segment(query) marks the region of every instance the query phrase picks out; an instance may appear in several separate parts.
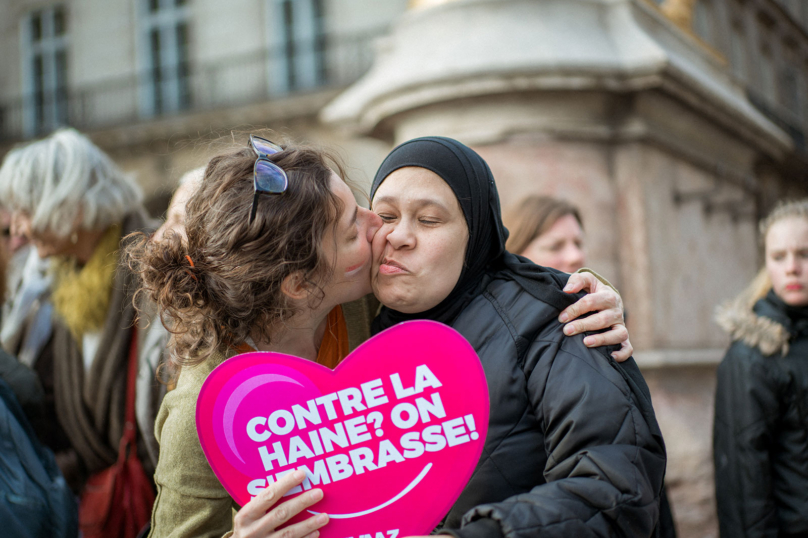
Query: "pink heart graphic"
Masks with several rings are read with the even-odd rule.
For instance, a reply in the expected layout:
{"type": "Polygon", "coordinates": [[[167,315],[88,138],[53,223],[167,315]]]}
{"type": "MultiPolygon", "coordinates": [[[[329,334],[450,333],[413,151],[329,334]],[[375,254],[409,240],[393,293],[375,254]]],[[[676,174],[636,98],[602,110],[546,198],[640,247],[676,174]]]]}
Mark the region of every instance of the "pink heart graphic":
{"type": "Polygon", "coordinates": [[[303,467],[308,477],[290,496],[315,487],[323,488],[324,499],[290,521],[290,525],[324,511],[331,519],[321,531],[322,538],[392,538],[429,533],[451,508],[477,465],[488,429],[489,407],[487,383],[477,355],[469,343],[452,328],[432,321],[411,321],[394,326],[362,344],[333,371],[314,362],[287,355],[262,352],[247,353],[228,359],[212,372],[203,385],[197,403],[196,422],[201,445],[216,476],[240,506],[287,472],[303,467]]]}

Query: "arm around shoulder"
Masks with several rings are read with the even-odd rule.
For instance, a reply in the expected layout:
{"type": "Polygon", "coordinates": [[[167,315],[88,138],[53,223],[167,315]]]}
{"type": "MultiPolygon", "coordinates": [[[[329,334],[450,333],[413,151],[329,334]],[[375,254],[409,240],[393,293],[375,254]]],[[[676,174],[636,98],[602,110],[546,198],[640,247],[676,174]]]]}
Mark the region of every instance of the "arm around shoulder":
{"type": "Polygon", "coordinates": [[[510,538],[544,537],[651,536],[659,515],[659,500],[666,464],[665,448],[647,396],[634,378],[624,371],[625,367],[607,359],[598,351],[586,348],[579,337],[563,339],[554,352],[538,350],[527,358],[536,364],[529,372],[529,393],[534,411],[544,430],[545,444],[535,450],[545,450],[548,457],[545,472],[547,483],[535,486],[530,492],[512,497],[501,502],[477,507],[464,517],[464,525],[456,534],[463,538],[501,535],[510,538]]]}

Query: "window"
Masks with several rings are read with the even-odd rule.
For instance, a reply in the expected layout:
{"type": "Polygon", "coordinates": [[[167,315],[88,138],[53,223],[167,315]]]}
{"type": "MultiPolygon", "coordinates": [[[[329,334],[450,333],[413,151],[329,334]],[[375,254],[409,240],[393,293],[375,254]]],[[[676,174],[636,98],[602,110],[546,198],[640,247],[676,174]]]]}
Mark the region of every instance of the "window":
{"type": "Polygon", "coordinates": [[[23,21],[24,86],[25,104],[25,134],[30,137],[45,133],[65,124],[67,120],[67,62],[66,45],[67,21],[65,11],[62,5],[30,13],[23,21]]]}
{"type": "Polygon", "coordinates": [[[780,93],[780,101],[783,106],[795,114],[795,116],[799,116],[801,112],[801,100],[800,75],[797,70],[799,53],[795,45],[785,47],[785,61],[780,70],[780,81],[779,85],[780,93]]]}
{"type": "Polygon", "coordinates": [[[774,103],[778,101],[776,74],[776,68],[771,48],[767,39],[761,46],[758,66],[759,78],[759,90],[762,94],[770,103],[774,103]]]}
{"type": "Polygon", "coordinates": [[[698,0],[694,6],[693,21],[693,28],[695,33],[708,44],[715,46],[716,43],[713,24],[714,24],[714,15],[712,2],[709,0],[698,0]]]}
{"type": "Polygon", "coordinates": [[[185,109],[191,104],[189,57],[188,10],[186,0],[141,0],[142,4],[141,22],[142,26],[141,53],[144,67],[141,73],[141,93],[142,113],[147,116],[157,115],[185,109]]]}
{"type": "Polygon", "coordinates": [[[297,90],[311,89],[322,85],[325,81],[324,60],[324,36],[322,28],[322,0],[268,0],[269,52],[269,86],[272,93],[282,94],[297,90]]]}
{"type": "Polygon", "coordinates": [[[734,21],[731,26],[730,43],[730,62],[733,73],[742,81],[747,82],[747,76],[748,72],[747,65],[747,59],[746,38],[743,26],[741,21],[734,21]]]}

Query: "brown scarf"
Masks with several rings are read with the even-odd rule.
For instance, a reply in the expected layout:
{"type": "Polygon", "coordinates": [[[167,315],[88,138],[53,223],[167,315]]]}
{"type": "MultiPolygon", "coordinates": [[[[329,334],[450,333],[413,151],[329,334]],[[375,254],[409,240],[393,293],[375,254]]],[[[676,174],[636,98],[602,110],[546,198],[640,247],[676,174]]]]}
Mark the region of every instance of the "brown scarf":
{"type": "MultiPolygon", "coordinates": [[[[53,342],[54,364],[54,393],[57,416],[74,449],[82,461],[88,473],[94,473],[115,463],[124,423],[127,363],[130,341],[135,318],[135,310],[132,299],[136,284],[134,275],[125,267],[118,263],[113,280],[107,316],[103,324],[101,340],[95,358],[86,374],[80,345],[73,337],[70,330],[64,323],[56,322],[54,326],[53,342]]],[[[144,215],[136,212],[126,217],[122,224],[122,236],[145,227],[146,223],[144,215]]]]}

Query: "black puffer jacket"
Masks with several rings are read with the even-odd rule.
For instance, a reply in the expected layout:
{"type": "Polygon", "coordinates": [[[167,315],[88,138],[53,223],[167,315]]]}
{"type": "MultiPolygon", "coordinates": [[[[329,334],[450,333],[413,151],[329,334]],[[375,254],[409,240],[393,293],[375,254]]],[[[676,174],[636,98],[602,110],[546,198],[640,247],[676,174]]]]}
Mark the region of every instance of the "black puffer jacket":
{"type": "Polygon", "coordinates": [[[488,435],[480,461],[469,483],[445,521],[445,531],[462,538],[506,536],[510,538],[522,537],[653,536],[659,513],[658,503],[666,465],[664,444],[654,416],[647,387],[633,360],[619,365],[609,356],[607,349],[588,349],[580,337],[565,337],[557,320],[559,310],[538,300],[513,281],[488,277],[483,292],[466,307],[452,326],[470,341],[482,361],[488,383],[491,405],[488,435]]]}
{"type": "Polygon", "coordinates": [[[796,308],[787,306],[771,291],[767,296],[756,303],[752,312],[737,304],[724,308],[719,315],[719,323],[730,332],[734,341],[718,369],[714,429],[714,455],[717,504],[721,538],[766,537],[779,538],[808,537],[808,307],[796,308]]]}

